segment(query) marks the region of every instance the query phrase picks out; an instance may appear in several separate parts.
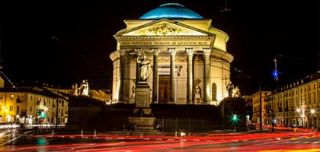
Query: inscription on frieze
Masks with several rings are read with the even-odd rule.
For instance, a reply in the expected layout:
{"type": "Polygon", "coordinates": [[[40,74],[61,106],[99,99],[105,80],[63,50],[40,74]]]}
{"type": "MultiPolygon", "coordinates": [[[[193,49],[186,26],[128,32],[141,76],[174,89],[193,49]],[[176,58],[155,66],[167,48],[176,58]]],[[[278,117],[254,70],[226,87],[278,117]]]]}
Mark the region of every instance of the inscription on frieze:
{"type": "Polygon", "coordinates": [[[122,45],[127,45],[131,46],[132,45],[134,46],[139,45],[143,45],[150,46],[155,45],[174,46],[190,45],[194,46],[201,45],[210,45],[210,41],[123,41],[119,43],[122,45]]]}

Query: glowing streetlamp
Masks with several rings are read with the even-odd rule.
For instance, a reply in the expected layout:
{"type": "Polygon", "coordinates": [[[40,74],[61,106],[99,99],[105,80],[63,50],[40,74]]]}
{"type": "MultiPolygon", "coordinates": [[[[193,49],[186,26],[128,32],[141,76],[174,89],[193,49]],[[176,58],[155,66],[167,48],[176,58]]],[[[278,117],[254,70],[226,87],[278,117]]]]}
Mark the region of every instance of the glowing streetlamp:
{"type": "Polygon", "coordinates": [[[316,110],[314,109],[312,109],[310,110],[311,114],[315,114],[316,110]]]}
{"type": "Polygon", "coordinates": [[[304,123],[305,111],[303,108],[297,108],[296,111],[300,116],[300,117],[302,120],[302,126],[304,126],[304,123]]]}

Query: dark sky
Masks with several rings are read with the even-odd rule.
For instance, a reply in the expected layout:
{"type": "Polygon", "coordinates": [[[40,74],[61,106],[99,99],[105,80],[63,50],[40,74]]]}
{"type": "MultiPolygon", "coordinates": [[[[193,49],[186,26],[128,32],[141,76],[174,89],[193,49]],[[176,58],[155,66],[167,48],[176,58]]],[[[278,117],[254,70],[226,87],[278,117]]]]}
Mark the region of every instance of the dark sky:
{"type": "MultiPolygon", "coordinates": [[[[146,12],[168,1],[152,0],[121,0],[115,1],[103,0],[97,1],[91,0],[86,2],[61,0],[47,1],[3,1],[4,10],[1,16],[1,54],[4,65],[4,71],[14,82],[18,83],[36,81],[67,86],[82,79],[89,79],[93,88],[111,88],[112,76],[112,64],[108,54],[115,50],[116,42],[113,36],[116,32],[125,27],[123,19],[137,19],[146,12]]],[[[221,13],[220,9],[224,6],[224,0],[200,0],[182,0],[178,1],[206,18],[213,18],[213,25],[229,34],[228,51],[235,56],[232,71],[232,78],[234,83],[240,86],[244,93],[250,93],[255,90],[258,83],[265,87],[273,83],[271,74],[273,66],[273,57],[278,56],[278,65],[281,73],[280,80],[289,81],[316,71],[319,66],[319,39],[320,5],[316,0],[307,1],[303,0],[286,1],[274,0],[260,0],[254,1],[240,0],[227,0],[231,11],[226,13],[221,13]]]]}

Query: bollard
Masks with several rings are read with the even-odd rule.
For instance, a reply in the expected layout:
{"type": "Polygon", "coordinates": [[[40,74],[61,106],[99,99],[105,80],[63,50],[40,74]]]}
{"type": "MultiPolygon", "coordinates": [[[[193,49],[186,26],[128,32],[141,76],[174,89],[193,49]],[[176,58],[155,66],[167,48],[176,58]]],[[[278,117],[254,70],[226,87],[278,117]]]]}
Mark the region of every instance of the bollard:
{"type": "Polygon", "coordinates": [[[81,133],[81,137],[83,137],[83,130],[82,128],[80,135],[81,133]]]}
{"type": "Polygon", "coordinates": [[[177,137],[177,131],[175,131],[175,137],[177,137]]]}
{"type": "Polygon", "coordinates": [[[52,137],[54,134],[54,130],[52,130],[51,133],[52,137]]]}
{"type": "Polygon", "coordinates": [[[96,129],[94,129],[93,139],[94,138],[96,138],[96,129]]]}

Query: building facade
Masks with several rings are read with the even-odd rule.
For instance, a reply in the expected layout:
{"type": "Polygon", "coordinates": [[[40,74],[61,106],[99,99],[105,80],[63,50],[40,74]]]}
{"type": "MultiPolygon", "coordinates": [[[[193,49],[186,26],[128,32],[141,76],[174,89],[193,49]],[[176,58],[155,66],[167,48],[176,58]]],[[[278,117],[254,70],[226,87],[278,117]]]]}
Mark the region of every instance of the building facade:
{"type": "Polygon", "coordinates": [[[261,123],[264,124],[267,122],[267,113],[266,106],[267,96],[270,95],[271,95],[271,91],[258,91],[252,95],[252,103],[253,113],[252,122],[257,123],[263,122],[261,123]],[[263,109],[260,111],[261,107],[263,109]],[[262,103],[260,104],[260,101],[262,103]],[[259,106],[261,105],[262,105],[263,106],[259,106]],[[259,114],[261,113],[262,115],[259,114]]]}
{"type": "Polygon", "coordinates": [[[0,123],[6,123],[11,122],[25,124],[47,124],[49,123],[54,124],[58,123],[59,124],[63,124],[67,123],[68,115],[68,99],[62,96],[58,96],[52,92],[46,91],[40,88],[34,87],[36,88],[1,88],[0,93],[0,123]]]}
{"type": "Polygon", "coordinates": [[[135,103],[135,88],[139,72],[137,64],[137,58],[143,53],[150,66],[147,69],[148,78],[147,82],[151,89],[150,97],[153,103],[190,104],[213,104],[217,105],[223,99],[229,95],[226,87],[230,82],[230,64],[233,60],[233,56],[227,52],[227,42],[229,38],[225,32],[213,27],[211,19],[205,19],[197,13],[177,3],[167,3],[146,13],[137,20],[124,20],[126,27],[115,34],[114,36],[117,41],[117,45],[116,50],[111,53],[110,57],[113,62],[113,76],[112,103],[135,103]]]}
{"type": "Polygon", "coordinates": [[[273,122],[278,125],[307,127],[309,128],[313,127],[320,128],[320,70],[318,72],[305,78],[295,82],[289,84],[284,86],[283,87],[273,91],[272,94],[267,97],[267,103],[268,119],[267,121],[270,125],[273,122]]]}

